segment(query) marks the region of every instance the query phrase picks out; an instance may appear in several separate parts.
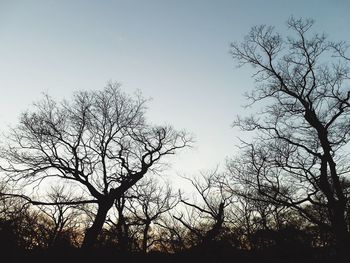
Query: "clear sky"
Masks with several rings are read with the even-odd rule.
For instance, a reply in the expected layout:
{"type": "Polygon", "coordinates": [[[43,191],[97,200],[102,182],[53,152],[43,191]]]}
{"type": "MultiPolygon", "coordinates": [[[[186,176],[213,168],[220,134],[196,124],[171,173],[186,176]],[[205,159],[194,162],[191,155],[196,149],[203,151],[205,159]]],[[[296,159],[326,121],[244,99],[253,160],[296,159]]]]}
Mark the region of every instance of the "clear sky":
{"type": "Polygon", "coordinates": [[[168,123],[179,129],[186,129],[197,137],[194,149],[181,153],[174,164],[171,173],[192,175],[201,170],[211,169],[218,165],[223,165],[226,157],[234,155],[238,132],[231,128],[231,124],[237,114],[241,114],[244,101],[242,94],[254,86],[249,68],[237,69],[229,54],[229,43],[235,41],[240,41],[253,25],[262,24],[273,25],[282,32],[286,29],[285,23],[289,16],[312,18],[316,21],[315,29],[328,33],[330,39],[350,41],[350,1],[346,0],[263,0],[223,1],[189,0],[151,0],[79,1],[73,0],[47,1],[30,1],[0,0],[0,127],[3,131],[7,125],[15,123],[20,113],[45,92],[56,98],[70,97],[74,90],[102,89],[109,80],[121,82],[125,91],[132,92],[137,89],[141,90],[144,96],[153,100],[149,103],[149,120],[159,124],[168,123]]]}

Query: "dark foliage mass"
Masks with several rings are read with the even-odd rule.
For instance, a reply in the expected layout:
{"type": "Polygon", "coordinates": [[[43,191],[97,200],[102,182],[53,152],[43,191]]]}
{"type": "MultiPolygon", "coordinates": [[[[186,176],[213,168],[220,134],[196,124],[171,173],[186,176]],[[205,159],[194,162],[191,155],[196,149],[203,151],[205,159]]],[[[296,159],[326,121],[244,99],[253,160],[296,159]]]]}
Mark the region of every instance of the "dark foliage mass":
{"type": "Polygon", "coordinates": [[[348,150],[350,135],[350,103],[349,60],[346,43],[329,42],[324,35],[312,34],[313,21],[290,18],[287,24],[293,35],[286,37],[276,33],[272,27],[261,26],[253,28],[242,43],[232,43],[231,54],[239,64],[253,66],[258,85],[248,96],[252,106],[262,101],[262,110],[251,117],[239,117],[234,124],[245,131],[255,131],[253,139],[242,144],[235,157],[229,159],[223,171],[208,171],[195,178],[183,177],[193,189],[192,194],[176,189],[161,176],[169,156],[192,145],[192,139],[187,132],[177,130],[170,126],[154,126],[146,121],[146,101],[140,94],[130,95],[124,93],[118,84],[109,84],[103,91],[77,92],[70,101],[58,102],[47,96],[22,115],[18,125],[4,140],[1,146],[0,223],[0,243],[1,255],[8,262],[194,262],[348,262],[350,243],[350,188],[348,150]]]}

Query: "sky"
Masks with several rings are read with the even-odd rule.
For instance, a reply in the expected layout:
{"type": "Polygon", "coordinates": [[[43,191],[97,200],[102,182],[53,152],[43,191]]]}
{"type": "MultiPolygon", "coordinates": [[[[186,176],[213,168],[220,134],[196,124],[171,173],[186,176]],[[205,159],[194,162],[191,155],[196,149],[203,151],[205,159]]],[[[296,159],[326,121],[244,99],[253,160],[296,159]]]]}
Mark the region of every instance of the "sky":
{"type": "Polygon", "coordinates": [[[242,40],[252,26],[263,24],[275,26],[277,31],[286,32],[285,22],[291,16],[315,19],[315,31],[326,32],[330,39],[350,41],[350,1],[344,0],[267,0],[263,1],[255,0],[211,0],[150,0],[80,1],[74,0],[64,1],[0,0],[0,130],[5,131],[9,125],[15,125],[21,112],[25,111],[32,103],[41,98],[44,91],[56,99],[70,98],[74,91],[102,89],[108,81],[120,82],[124,91],[131,93],[139,89],[145,98],[150,98],[148,116],[149,121],[158,124],[170,124],[179,129],[185,129],[194,135],[196,143],[193,148],[182,152],[172,159],[172,168],[165,172],[171,174],[191,176],[203,171],[224,167],[225,159],[237,153],[238,136],[244,136],[231,126],[236,116],[245,112],[242,107],[246,101],[242,95],[254,87],[250,68],[237,68],[229,53],[231,42],[242,40]]]}

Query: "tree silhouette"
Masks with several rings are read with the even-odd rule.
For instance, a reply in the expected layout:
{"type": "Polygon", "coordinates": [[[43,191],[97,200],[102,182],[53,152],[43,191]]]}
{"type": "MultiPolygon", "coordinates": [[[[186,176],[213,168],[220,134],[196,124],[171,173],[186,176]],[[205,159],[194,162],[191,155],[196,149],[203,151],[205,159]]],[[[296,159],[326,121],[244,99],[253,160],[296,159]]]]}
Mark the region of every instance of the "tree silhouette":
{"type": "MultiPolygon", "coordinates": [[[[62,203],[92,203],[97,204],[97,213],[91,226],[87,229],[82,246],[86,248],[93,246],[105,222],[107,214],[115,201],[119,198],[148,172],[160,170],[161,166],[160,160],[165,156],[174,154],[178,149],[189,146],[191,139],[186,132],[176,130],[169,126],[152,126],[145,121],[146,101],[138,94],[133,96],[123,93],[118,84],[110,84],[102,91],[77,92],[71,101],[58,102],[47,96],[41,101],[35,104],[33,110],[23,113],[17,126],[9,136],[9,144],[2,149],[2,169],[8,175],[8,179],[26,187],[39,187],[45,184],[54,184],[55,180],[73,186],[79,193],[80,199],[73,202],[58,202],[62,203]]],[[[32,200],[26,196],[22,196],[32,203],[39,204],[48,204],[32,200]]]]}
{"type": "Polygon", "coordinates": [[[331,226],[336,239],[338,253],[345,254],[350,244],[349,226],[346,220],[349,200],[345,188],[349,165],[344,152],[350,138],[349,67],[344,44],[328,42],[324,35],[315,34],[309,37],[309,32],[313,24],[311,20],[289,18],[288,27],[294,33],[293,37],[284,38],[275,32],[272,27],[260,26],[254,27],[241,44],[234,43],[231,50],[232,56],[241,65],[248,64],[254,67],[257,86],[248,97],[252,104],[263,101],[263,111],[254,116],[243,119],[239,118],[234,124],[247,131],[257,130],[259,135],[252,143],[248,143],[243,158],[231,161],[240,168],[236,169],[246,185],[258,189],[259,193],[272,202],[290,207],[297,210],[306,217],[320,225],[325,225],[304,208],[309,204],[322,208],[326,208],[331,226]]]}
{"type": "Polygon", "coordinates": [[[130,216],[126,214],[126,209],[127,192],[125,192],[120,198],[115,201],[115,208],[116,212],[114,215],[115,218],[108,218],[106,223],[110,226],[109,229],[109,238],[116,241],[114,245],[122,252],[127,252],[131,251],[133,243],[133,238],[134,234],[132,232],[130,228],[134,224],[130,218],[130,216]]]}
{"type": "Polygon", "coordinates": [[[169,184],[161,187],[158,182],[153,179],[149,179],[136,184],[131,191],[132,198],[128,199],[127,209],[132,217],[134,222],[142,228],[141,247],[141,251],[146,254],[149,248],[156,243],[161,241],[159,236],[155,235],[152,239],[150,235],[151,225],[156,226],[156,225],[161,226],[159,223],[164,215],[174,208],[179,202],[179,196],[175,193],[173,191],[169,184]]]}
{"type": "Polygon", "coordinates": [[[217,173],[217,171],[206,173],[202,173],[201,179],[194,179],[185,178],[190,181],[196,192],[199,196],[201,200],[197,203],[188,201],[181,197],[181,203],[192,210],[190,216],[190,221],[186,220],[183,214],[179,216],[174,216],[174,218],[181,222],[198,240],[198,244],[204,248],[209,248],[219,237],[224,228],[225,218],[225,210],[231,203],[231,194],[229,191],[225,191],[225,184],[223,183],[221,178],[222,174],[217,173]]]}
{"type": "Polygon", "coordinates": [[[83,211],[82,210],[83,206],[78,204],[70,205],[64,204],[64,202],[70,203],[68,202],[74,198],[72,198],[73,192],[66,189],[62,186],[56,185],[53,186],[48,194],[48,203],[52,203],[56,205],[45,205],[39,206],[40,211],[45,215],[49,222],[47,223],[52,226],[48,230],[49,242],[47,247],[72,246],[77,246],[78,243],[74,235],[81,228],[83,211]]]}

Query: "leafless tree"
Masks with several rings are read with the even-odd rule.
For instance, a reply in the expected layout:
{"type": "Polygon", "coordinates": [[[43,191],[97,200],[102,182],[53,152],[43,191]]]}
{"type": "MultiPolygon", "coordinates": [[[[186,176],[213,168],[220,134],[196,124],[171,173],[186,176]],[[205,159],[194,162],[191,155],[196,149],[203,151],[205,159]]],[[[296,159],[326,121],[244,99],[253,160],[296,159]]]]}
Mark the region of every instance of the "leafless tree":
{"type": "Polygon", "coordinates": [[[179,221],[197,237],[199,243],[205,247],[207,245],[218,238],[224,227],[225,217],[225,210],[231,203],[231,195],[230,191],[226,191],[226,187],[221,178],[222,175],[216,171],[201,174],[201,178],[193,179],[185,178],[190,181],[195,191],[199,195],[200,201],[198,202],[191,202],[182,198],[181,201],[184,205],[192,210],[186,220],[183,213],[179,216],[173,216],[179,221]],[[189,218],[192,221],[188,221],[189,218]]]}
{"type": "Polygon", "coordinates": [[[258,130],[258,137],[251,143],[247,143],[244,158],[232,160],[231,166],[240,166],[235,171],[246,185],[258,190],[259,194],[274,203],[292,207],[311,220],[321,225],[323,224],[304,209],[307,204],[326,208],[335,237],[339,253],[344,253],[350,245],[349,226],[345,219],[349,201],[344,189],[349,168],[346,149],[350,136],[350,106],[349,65],[345,55],[345,46],[329,42],[324,35],[316,34],[309,36],[314,21],[291,18],[288,21],[288,27],[295,35],[285,38],[274,31],[273,27],[257,26],[253,28],[242,43],[234,43],[231,50],[232,56],[241,65],[248,64],[254,67],[257,86],[253,92],[247,95],[252,104],[262,101],[263,110],[251,117],[237,119],[235,125],[246,131],[258,130]]]}
{"type": "MultiPolygon", "coordinates": [[[[91,227],[87,229],[82,246],[87,248],[93,246],[105,222],[107,214],[115,202],[126,191],[142,178],[146,173],[159,170],[164,156],[171,155],[179,149],[190,145],[191,139],[186,132],[176,130],[169,126],[156,126],[150,125],[145,121],[146,101],[138,94],[133,96],[123,93],[118,84],[109,84],[106,88],[100,91],[84,91],[76,93],[71,101],[58,102],[47,96],[41,101],[35,104],[33,110],[25,112],[21,117],[18,125],[9,136],[8,145],[3,147],[1,151],[2,161],[2,169],[8,176],[7,180],[15,181],[33,189],[39,188],[45,183],[52,184],[54,180],[74,186],[77,192],[82,191],[81,199],[74,202],[62,202],[67,204],[78,203],[92,203],[97,204],[97,212],[91,227]]],[[[35,204],[41,204],[38,201],[34,202],[30,197],[23,197],[35,204]]]]}
{"type": "Polygon", "coordinates": [[[121,252],[126,252],[132,249],[134,233],[131,232],[131,227],[134,223],[128,214],[126,214],[127,210],[125,208],[127,197],[127,192],[115,201],[115,213],[107,219],[107,223],[109,226],[109,234],[110,238],[115,239],[115,244],[121,252]]]}
{"type": "Polygon", "coordinates": [[[154,179],[148,179],[135,185],[131,191],[131,198],[128,199],[128,204],[126,207],[130,213],[135,223],[142,227],[142,234],[140,240],[142,240],[141,245],[141,250],[143,253],[147,253],[148,249],[160,240],[159,234],[155,233],[151,239],[150,233],[152,224],[156,230],[156,226],[160,227],[163,215],[173,209],[179,202],[179,195],[173,191],[169,184],[163,186],[154,179]]]}
{"type": "Polygon", "coordinates": [[[191,239],[188,234],[188,229],[179,221],[171,215],[163,218],[161,222],[157,223],[161,226],[160,234],[161,238],[159,243],[163,251],[171,253],[175,253],[180,252],[193,247],[193,243],[191,239]]]}
{"type": "Polygon", "coordinates": [[[69,203],[70,200],[73,200],[73,192],[66,189],[62,186],[57,185],[52,187],[48,197],[48,203],[52,203],[56,205],[45,205],[39,206],[40,211],[46,216],[49,222],[47,224],[51,226],[48,233],[49,237],[49,242],[48,246],[51,247],[59,245],[63,240],[70,245],[77,245],[78,242],[75,239],[71,234],[78,233],[82,228],[81,226],[83,209],[82,205],[76,204],[72,205],[64,204],[65,202],[69,203]]]}

